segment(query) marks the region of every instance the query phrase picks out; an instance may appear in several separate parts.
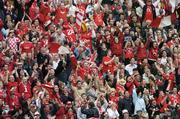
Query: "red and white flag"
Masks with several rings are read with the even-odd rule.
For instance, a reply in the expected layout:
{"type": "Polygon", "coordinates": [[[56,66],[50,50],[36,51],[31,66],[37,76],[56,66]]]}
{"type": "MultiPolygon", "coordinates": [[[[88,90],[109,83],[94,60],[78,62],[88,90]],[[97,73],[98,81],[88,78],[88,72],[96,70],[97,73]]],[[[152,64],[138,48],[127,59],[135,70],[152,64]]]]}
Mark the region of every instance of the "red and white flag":
{"type": "Polygon", "coordinates": [[[175,22],[177,17],[176,16],[175,9],[178,4],[179,2],[180,4],[180,0],[169,0],[169,1],[171,8],[171,12],[172,14],[165,16],[159,16],[155,19],[153,21],[151,24],[151,27],[156,28],[162,28],[168,26],[169,26],[174,22],[175,22]]]}
{"type": "Polygon", "coordinates": [[[167,16],[159,16],[155,19],[153,21],[151,24],[151,27],[156,28],[161,28],[169,26],[174,22],[175,22],[177,18],[176,17],[176,13],[172,13],[174,14],[171,14],[167,16]]]}
{"type": "Polygon", "coordinates": [[[76,25],[79,31],[81,28],[81,26],[84,18],[84,14],[85,14],[83,10],[79,9],[79,11],[76,15],[76,25]]]}

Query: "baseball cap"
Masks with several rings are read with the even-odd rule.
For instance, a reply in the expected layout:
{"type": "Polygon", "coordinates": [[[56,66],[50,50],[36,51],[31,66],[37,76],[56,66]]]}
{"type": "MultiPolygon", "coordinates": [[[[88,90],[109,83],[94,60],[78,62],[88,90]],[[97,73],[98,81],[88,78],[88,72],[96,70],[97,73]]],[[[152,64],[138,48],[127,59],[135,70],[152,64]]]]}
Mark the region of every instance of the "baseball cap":
{"type": "Polygon", "coordinates": [[[127,111],[129,110],[126,109],[122,110],[123,115],[124,114],[129,112],[127,111]]]}

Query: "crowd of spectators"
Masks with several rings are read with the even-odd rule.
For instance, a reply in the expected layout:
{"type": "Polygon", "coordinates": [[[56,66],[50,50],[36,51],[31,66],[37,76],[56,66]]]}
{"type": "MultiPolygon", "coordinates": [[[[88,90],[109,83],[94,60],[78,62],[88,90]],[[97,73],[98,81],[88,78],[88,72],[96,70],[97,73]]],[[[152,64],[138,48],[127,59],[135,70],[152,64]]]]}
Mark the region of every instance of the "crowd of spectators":
{"type": "Polygon", "coordinates": [[[81,0],[0,0],[0,119],[179,119],[180,117],[180,20],[180,4],[179,0],[81,0]],[[163,19],[170,17],[171,19],[170,24],[159,25],[163,19]],[[171,1],[174,1],[174,6],[171,1]]]}

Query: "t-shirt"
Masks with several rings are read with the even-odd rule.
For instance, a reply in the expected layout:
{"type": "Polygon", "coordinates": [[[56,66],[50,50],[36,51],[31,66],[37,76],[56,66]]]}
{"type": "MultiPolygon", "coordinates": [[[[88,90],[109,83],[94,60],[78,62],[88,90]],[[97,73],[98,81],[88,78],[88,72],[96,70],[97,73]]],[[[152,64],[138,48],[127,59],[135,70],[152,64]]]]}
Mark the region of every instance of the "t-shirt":
{"type": "Polygon", "coordinates": [[[103,13],[97,13],[99,14],[94,14],[94,21],[97,26],[103,26],[104,22],[103,19],[103,15],[104,17],[103,13]]]}
{"type": "Polygon", "coordinates": [[[22,51],[22,53],[31,53],[33,48],[34,48],[33,43],[31,42],[22,42],[24,43],[20,44],[20,47],[22,51]]]}
{"type": "Polygon", "coordinates": [[[91,32],[83,33],[81,35],[81,39],[84,43],[85,42],[86,47],[90,48],[91,50],[92,48],[92,32],[90,31],[91,32]]]}
{"type": "Polygon", "coordinates": [[[58,53],[58,50],[60,46],[60,44],[52,42],[53,43],[49,43],[49,52],[52,53],[58,53]]]}
{"type": "Polygon", "coordinates": [[[151,6],[147,6],[145,17],[145,21],[151,21],[152,23],[153,19],[153,15],[151,6]]]}
{"type": "Polygon", "coordinates": [[[115,64],[111,63],[107,65],[104,64],[104,62],[107,62],[111,60],[111,57],[106,56],[104,57],[103,58],[103,73],[107,72],[109,70],[112,74],[114,71],[114,65],[115,64]]]}
{"type": "Polygon", "coordinates": [[[56,10],[55,23],[55,24],[59,22],[59,19],[63,19],[64,22],[67,22],[67,18],[68,10],[67,8],[57,8],[56,10]]]}
{"type": "Polygon", "coordinates": [[[63,31],[63,32],[67,38],[68,42],[75,42],[76,40],[76,36],[74,30],[70,25],[69,28],[63,31]]]}
{"type": "Polygon", "coordinates": [[[125,58],[130,59],[134,57],[133,48],[126,48],[125,53],[125,58]]]}
{"type": "Polygon", "coordinates": [[[133,74],[133,69],[137,68],[137,65],[136,64],[130,65],[132,64],[129,64],[125,66],[125,70],[129,72],[128,73],[131,75],[133,74]]]}

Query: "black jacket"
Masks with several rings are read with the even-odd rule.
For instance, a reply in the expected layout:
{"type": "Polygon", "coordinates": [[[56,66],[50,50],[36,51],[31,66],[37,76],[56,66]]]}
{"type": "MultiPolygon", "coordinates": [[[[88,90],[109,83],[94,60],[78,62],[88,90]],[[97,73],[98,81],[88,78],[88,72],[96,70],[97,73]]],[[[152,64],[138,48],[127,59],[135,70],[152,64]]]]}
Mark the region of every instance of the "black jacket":
{"type": "Polygon", "coordinates": [[[127,109],[130,115],[133,114],[133,101],[131,97],[127,98],[124,98],[119,100],[118,107],[118,111],[121,115],[122,114],[122,110],[127,109]]]}
{"type": "Polygon", "coordinates": [[[62,82],[67,83],[70,75],[71,73],[71,68],[72,70],[71,64],[70,57],[68,54],[65,59],[65,62],[67,63],[63,63],[63,61],[61,61],[59,62],[57,67],[55,71],[55,75],[57,79],[57,81],[61,80],[62,82]]]}
{"type": "Polygon", "coordinates": [[[97,108],[94,107],[89,109],[81,108],[81,111],[82,113],[87,115],[87,118],[92,118],[93,117],[98,118],[99,116],[99,112],[97,108]]]}

